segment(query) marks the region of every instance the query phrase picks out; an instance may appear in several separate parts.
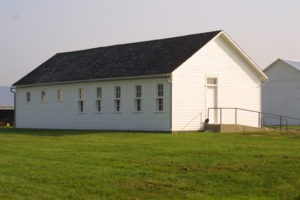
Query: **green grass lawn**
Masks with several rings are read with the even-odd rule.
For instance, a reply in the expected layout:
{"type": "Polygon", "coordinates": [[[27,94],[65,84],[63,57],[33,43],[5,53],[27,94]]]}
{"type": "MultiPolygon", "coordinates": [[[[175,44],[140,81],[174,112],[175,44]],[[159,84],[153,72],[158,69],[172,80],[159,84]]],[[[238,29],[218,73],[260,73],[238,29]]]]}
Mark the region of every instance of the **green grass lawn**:
{"type": "Polygon", "coordinates": [[[296,199],[300,200],[300,135],[293,134],[265,133],[222,134],[218,133],[195,133],[173,134],[145,133],[134,133],[83,131],[33,130],[19,130],[11,128],[0,128],[0,199],[130,199],[134,200],[141,199],[296,199]]]}

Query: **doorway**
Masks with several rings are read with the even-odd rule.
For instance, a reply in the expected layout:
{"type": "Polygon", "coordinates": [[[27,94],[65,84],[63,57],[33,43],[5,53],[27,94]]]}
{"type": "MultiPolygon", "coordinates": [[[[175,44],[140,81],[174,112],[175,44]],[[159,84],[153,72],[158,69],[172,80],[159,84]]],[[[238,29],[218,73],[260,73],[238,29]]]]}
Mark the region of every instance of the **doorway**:
{"type": "MultiPolygon", "coordinates": [[[[208,108],[216,108],[218,107],[217,96],[217,78],[207,78],[206,98],[206,107],[208,111],[208,108]]],[[[209,116],[206,117],[209,118],[209,123],[213,124],[217,124],[218,122],[218,110],[216,109],[210,109],[209,112],[209,116]]]]}

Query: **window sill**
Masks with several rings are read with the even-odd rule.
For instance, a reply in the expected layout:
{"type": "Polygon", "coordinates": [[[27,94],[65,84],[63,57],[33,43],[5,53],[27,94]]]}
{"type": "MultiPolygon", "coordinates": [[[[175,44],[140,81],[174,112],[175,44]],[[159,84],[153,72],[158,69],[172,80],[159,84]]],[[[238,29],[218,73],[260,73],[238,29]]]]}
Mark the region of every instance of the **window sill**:
{"type": "Polygon", "coordinates": [[[206,84],[206,87],[218,87],[218,85],[210,84],[206,84]]]}
{"type": "Polygon", "coordinates": [[[122,114],[122,112],[118,111],[114,111],[113,114],[122,114]]]}
{"type": "Polygon", "coordinates": [[[137,114],[143,114],[143,112],[141,111],[135,111],[132,113],[137,114]]]}
{"type": "Polygon", "coordinates": [[[167,113],[164,111],[157,111],[154,113],[167,113]]]}
{"type": "Polygon", "coordinates": [[[101,111],[99,112],[95,112],[95,114],[103,114],[103,112],[101,111]]]}
{"type": "Polygon", "coordinates": [[[76,114],[85,114],[85,112],[79,112],[76,114]]]}

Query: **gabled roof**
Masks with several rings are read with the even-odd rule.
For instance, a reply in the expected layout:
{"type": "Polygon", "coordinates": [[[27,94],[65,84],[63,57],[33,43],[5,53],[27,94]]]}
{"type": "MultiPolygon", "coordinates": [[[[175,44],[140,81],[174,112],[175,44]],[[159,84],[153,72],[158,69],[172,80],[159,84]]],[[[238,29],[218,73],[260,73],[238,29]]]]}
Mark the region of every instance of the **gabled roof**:
{"type": "Polygon", "coordinates": [[[114,78],[161,75],[164,74],[169,74],[216,36],[223,31],[210,32],[171,38],[148,41],[97,48],[56,54],[51,58],[15,83],[13,86],[50,83],[90,80],[96,80],[114,78]]]}
{"type": "Polygon", "coordinates": [[[289,65],[293,67],[299,71],[300,71],[300,61],[289,60],[283,59],[279,59],[281,60],[289,65]]]}
{"type": "Polygon", "coordinates": [[[281,62],[285,63],[291,67],[292,67],[297,70],[300,71],[300,61],[290,60],[279,58],[273,62],[267,67],[262,71],[266,72],[277,62],[281,62]]]}

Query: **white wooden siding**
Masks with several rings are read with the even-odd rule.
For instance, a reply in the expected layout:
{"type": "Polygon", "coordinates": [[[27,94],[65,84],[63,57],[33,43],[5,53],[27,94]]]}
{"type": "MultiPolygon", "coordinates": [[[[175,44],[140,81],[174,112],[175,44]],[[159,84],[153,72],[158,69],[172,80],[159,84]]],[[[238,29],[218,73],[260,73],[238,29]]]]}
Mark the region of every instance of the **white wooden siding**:
{"type": "Polygon", "coordinates": [[[39,86],[24,88],[17,88],[16,105],[16,127],[21,128],[78,129],[124,130],[170,131],[170,85],[165,78],[158,78],[154,79],[143,79],[112,81],[93,82],[85,83],[63,84],[44,86],[39,86]],[[158,83],[164,83],[164,112],[156,112],[156,101],[157,93],[156,88],[158,83]],[[136,112],[134,107],[135,89],[136,85],[142,85],[142,110],[140,113],[136,112]],[[121,113],[114,112],[115,86],[121,86],[121,113]],[[83,87],[85,96],[84,101],[84,113],[78,113],[78,89],[83,87]],[[101,113],[97,113],[96,108],[96,87],[102,87],[102,97],[101,99],[102,109],[101,113]],[[57,100],[57,89],[61,89],[63,93],[63,103],[57,100]],[[46,91],[47,99],[43,104],[40,97],[42,90],[46,91]],[[31,102],[26,104],[26,92],[31,92],[31,102]]]}
{"type": "MultiPolygon", "coordinates": [[[[210,42],[174,71],[172,75],[172,131],[195,130],[200,130],[204,121],[207,117],[206,94],[206,77],[216,77],[218,80],[217,95],[218,107],[238,107],[257,111],[261,111],[261,82],[258,76],[245,61],[240,55],[229,43],[223,36],[221,36],[210,42]]],[[[238,124],[242,124],[256,127],[259,125],[257,115],[249,112],[238,112],[238,124]]],[[[234,113],[223,113],[224,115],[222,123],[234,124],[234,113]]]]}
{"type": "MultiPolygon", "coordinates": [[[[263,112],[273,114],[280,115],[297,118],[300,118],[300,72],[287,64],[279,60],[273,64],[265,72],[269,77],[269,81],[265,82],[262,89],[263,94],[262,97],[262,106],[263,112]]],[[[280,124],[280,119],[276,118],[272,118],[267,115],[264,119],[264,123],[267,125],[276,125],[280,124]]],[[[288,119],[288,125],[300,125],[300,120],[296,120],[288,119]]],[[[281,122],[285,125],[285,119],[281,122]]]]}

